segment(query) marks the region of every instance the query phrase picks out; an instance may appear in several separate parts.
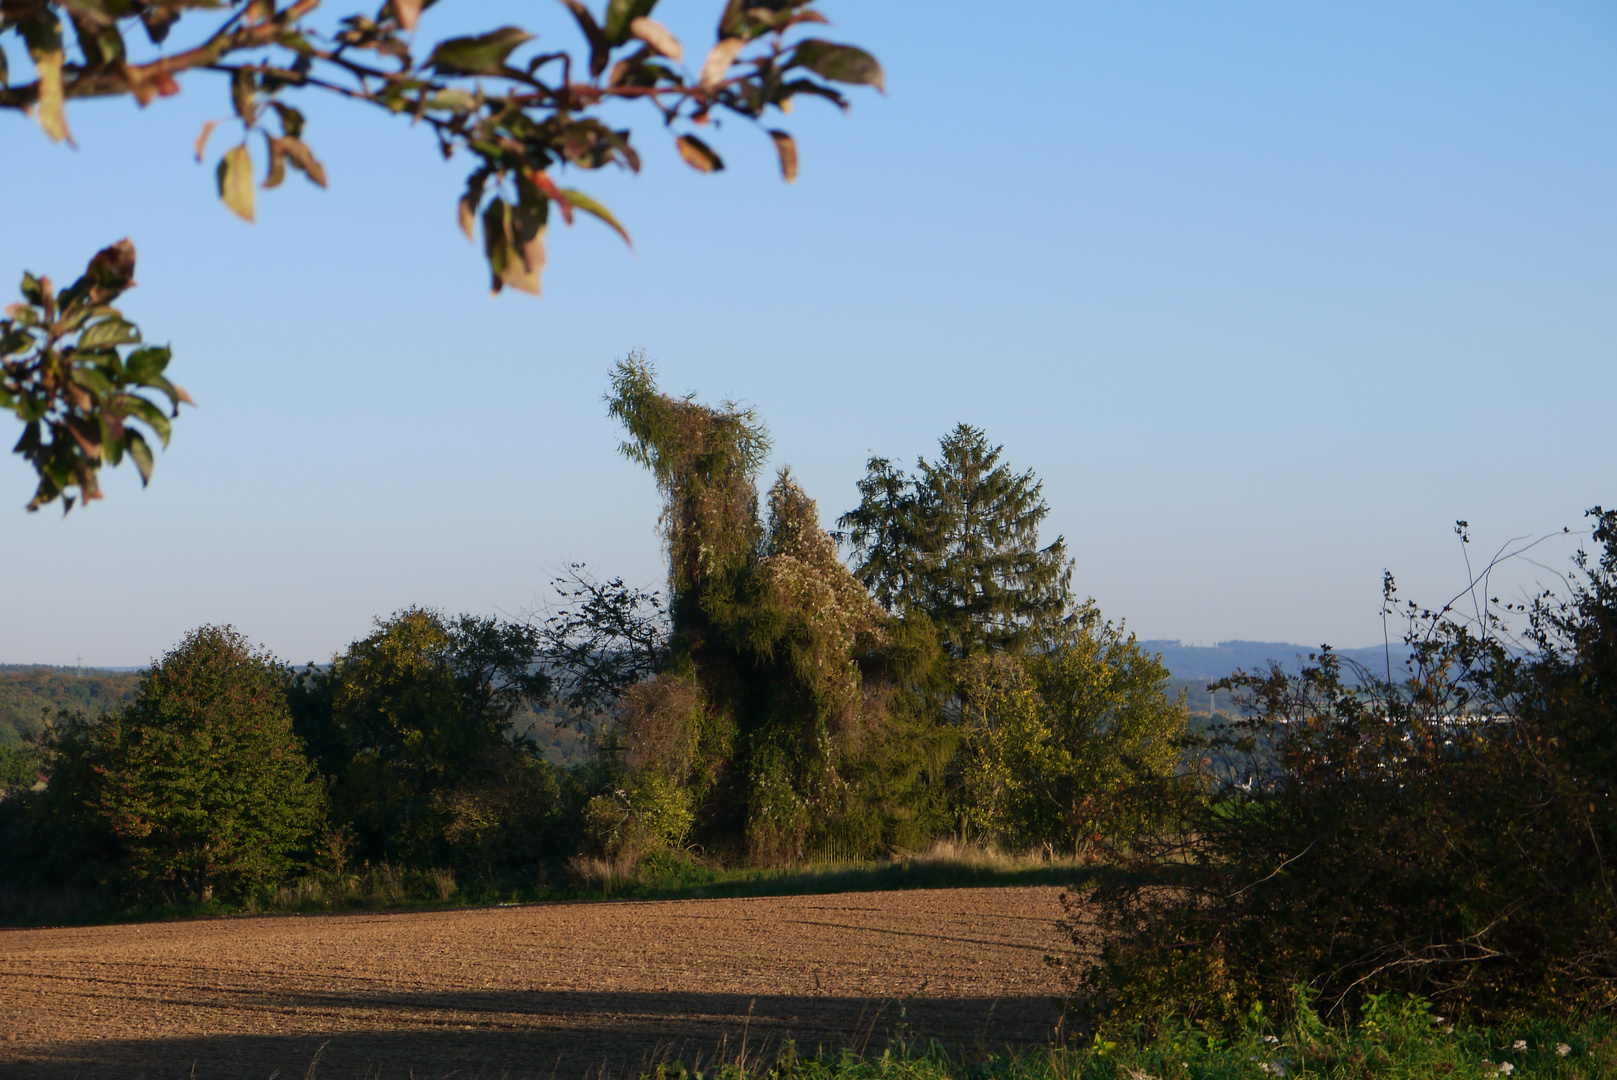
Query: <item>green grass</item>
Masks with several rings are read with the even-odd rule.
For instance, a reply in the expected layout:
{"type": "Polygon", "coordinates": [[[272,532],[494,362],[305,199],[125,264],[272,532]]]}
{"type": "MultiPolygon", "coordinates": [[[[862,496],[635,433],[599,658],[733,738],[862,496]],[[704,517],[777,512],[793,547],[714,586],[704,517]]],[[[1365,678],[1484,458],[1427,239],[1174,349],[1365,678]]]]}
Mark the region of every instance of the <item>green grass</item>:
{"type": "Polygon", "coordinates": [[[1334,1028],[1316,1021],[1272,1027],[1260,1016],[1235,1038],[1219,1039],[1188,1024],[1165,1024],[1153,1038],[1096,1039],[1087,1046],[1042,1048],[1018,1053],[971,1058],[952,1055],[939,1044],[901,1040],[878,1054],[840,1053],[805,1057],[789,1046],[771,1056],[711,1063],[662,1062],[643,1075],[649,1080],[1097,1080],[1261,1080],[1277,1077],[1341,1080],[1481,1080],[1503,1076],[1513,1080],[1603,1080],[1617,1075],[1617,1028],[1606,1018],[1574,1023],[1528,1018],[1513,1026],[1453,1028],[1431,1014],[1425,1001],[1384,997],[1353,1028],[1334,1028]]]}

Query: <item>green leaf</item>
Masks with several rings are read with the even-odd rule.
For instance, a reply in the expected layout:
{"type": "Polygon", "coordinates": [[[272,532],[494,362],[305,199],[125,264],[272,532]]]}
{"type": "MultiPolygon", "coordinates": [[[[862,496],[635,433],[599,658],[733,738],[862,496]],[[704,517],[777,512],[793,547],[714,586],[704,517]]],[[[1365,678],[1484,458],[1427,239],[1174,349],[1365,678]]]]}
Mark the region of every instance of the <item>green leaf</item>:
{"type": "Polygon", "coordinates": [[[435,92],[426,102],[426,109],[451,112],[457,114],[471,113],[477,106],[477,98],[472,94],[462,89],[450,88],[435,92]]]}
{"type": "Polygon", "coordinates": [[[273,100],[268,103],[277,113],[281,123],[283,135],[290,138],[300,139],[305,122],[304,115],[298,109],[273,100]]]}
{"type": "Polygon", "coordinates": [[[245,142],[225,153],[217,168],[217,182],[221,198],[229,209],[247,222],[255,221],[255,197],[250,152],[245,142]]]}
{"type": "Polygon", "coordinates": [[[703,141],[693,135],[681,135],[676,140],[676,145],[680,154],[687,164],[701,172],[708,173],[722,170],[724,166],[718,155],[703,141]]]}
{"type": "Polygon", "coordinates": [[[479,36],[450,39],[439,44],[428,58],[428,63],[440,74],[497,76],[504,73],[506,59],[517,47],[532,39],[531,35],[519,28],[507,26],[479,36]]]}
{"type": "Polygon", "coordinates": [[[570,10],[589,44],[591,52],[590,71],[592,77],[598,77],[605,68],[609,57],[611,45],[589,11],[580,0],[560,0],[570,10]]]}
{"type": "Polygon", "coordinates": [[[880,65],[872,55],[854,46],[838,44],[818,39],[809,39],[799,43],[795,51],[793,63],[807,68],[823,77],[836,82],[871,85],[884,92],[884,76],[880,65]]]}
{"type": "Polygon", "coordinates": [[[171,27],[180,17],[180,12],[173,8],[147,4],[140,10],[140,18],[153,45],[161,45],[166,38],[171,27]]]}
{"type": "Polygon", "coordinates": [[[79,349],[90,349],[110,345],[132,344],[140,342],[140,331],[133,325],[119,318],[108,318],[90,325],[79,337],[78,344],[79,349]]]}
{"type": "Polygon", "coordinates": [[[143,487],[148,484],[153,470],[153,457],[151,449],[142,436],[136,431],[126,430],[124,437],[125,448],[134,462],[142,478],[143,487]]]}
{"type": "Polygon", "coordinates": [[[575,189],[562,189],[561,194],[571,206],[598,218],[617,232],[632,247],[632,240],[626,230],[604,205],[582,192],[575,189]]]}
{"type": "Polygon", "coordinates": [[[74,367],[72,374],[73,381],[80,386],[99,394],[110,394],[115,390],[115,386],[105,373],[95,367],[87,365],[79,365],[74,367]]]}
{"type": "Polygon", "coordinates": [[[609,0],[602,29],[612,45],[622,45],[631,35],[631,25],[635,19],[649,16],[656,4],[657,0],[609,0]]]}
{"type": "Polygon", "coordinates": [[[170,361],[172,352],[168,347],[154,346],[136,350],[129,355],[125,361],[125,370],[130,380],[141,385],[150,385],[152,380],[160,376],[170,361]]]}

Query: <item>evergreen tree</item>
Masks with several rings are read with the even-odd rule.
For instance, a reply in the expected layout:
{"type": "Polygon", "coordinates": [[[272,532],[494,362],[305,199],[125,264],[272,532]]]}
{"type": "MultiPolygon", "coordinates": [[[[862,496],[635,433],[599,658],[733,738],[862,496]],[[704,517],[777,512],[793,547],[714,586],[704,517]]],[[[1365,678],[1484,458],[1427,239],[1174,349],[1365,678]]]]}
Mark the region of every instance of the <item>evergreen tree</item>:
{"type": "Polygon", "coordinates": [[[860,486],[861,504],[838,520],[845,539],[852,545],[857,563],[855,573],[888,612],[920,612],[931,618],[953,656],[962,657],[992,649],[1020,650],[1031,638],[1057,625],[1070,607],[1072,566],[1062,537],[1040,549],[1037,530],[1049,511],[1033,471],[1018,473],[1000,459],[1003,447],[990,445],[983,430],[962,424],[942,439],[936,462],[919,459],[917,474],[909,476],[886,459],[873,456],[860,486]]]}

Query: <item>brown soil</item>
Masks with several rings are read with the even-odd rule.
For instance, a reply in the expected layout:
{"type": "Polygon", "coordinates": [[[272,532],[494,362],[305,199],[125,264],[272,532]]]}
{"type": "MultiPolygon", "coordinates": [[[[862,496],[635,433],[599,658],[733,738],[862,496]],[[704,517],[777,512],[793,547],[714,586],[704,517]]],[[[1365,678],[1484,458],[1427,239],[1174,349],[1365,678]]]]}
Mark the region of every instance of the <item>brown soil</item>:
{"type": "Polygon", "coordinates": [[[774,1052],[789,1037],[801,1048],[881,1047],[895,1035],[934,1037],[967,1054],[1048,1040],[1061,1017],[1051,999],[1060,982],[1043,957],[1061,947],[1057,887],[941,890],[769,898],[545,905],[433,912],[270,917],[0,932],[0,1076],[45,1078],[272,1077],[358,1078],[636,1076],[657,1059],[705,1062],[774,1052]]]}

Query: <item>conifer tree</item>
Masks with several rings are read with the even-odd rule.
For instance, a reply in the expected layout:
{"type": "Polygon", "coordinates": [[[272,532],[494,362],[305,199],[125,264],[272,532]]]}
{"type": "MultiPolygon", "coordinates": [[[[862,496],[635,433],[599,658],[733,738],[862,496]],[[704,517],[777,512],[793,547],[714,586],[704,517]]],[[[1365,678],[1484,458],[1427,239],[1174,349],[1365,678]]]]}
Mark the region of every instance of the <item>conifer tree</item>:
{"type": "Polygon", "coordinates": [[[916,475],[906,474],[886,458],[871,457],[865,479],[860,482],[861,505],[839,519],[842,535],[854,547],[856,574],[889,613],[925,613],[938,629],[950,652],[958,658],[993,649],[1020,650],[1033,636],[1055,626],[1070,607],[1072,566],[1062,537],[1040,549],[1037,530],[1049,511],[1042,497],[1042,485],[1031,470],[1018,473],[1000,459],[1004,447],[990,445],[983,430],[962,423],[941,440],[936,462],[918,459],[916,475]]]}

